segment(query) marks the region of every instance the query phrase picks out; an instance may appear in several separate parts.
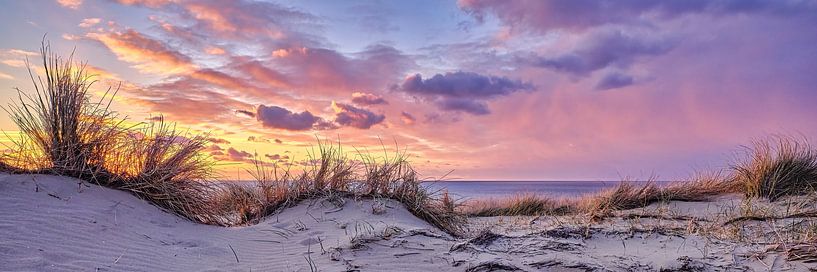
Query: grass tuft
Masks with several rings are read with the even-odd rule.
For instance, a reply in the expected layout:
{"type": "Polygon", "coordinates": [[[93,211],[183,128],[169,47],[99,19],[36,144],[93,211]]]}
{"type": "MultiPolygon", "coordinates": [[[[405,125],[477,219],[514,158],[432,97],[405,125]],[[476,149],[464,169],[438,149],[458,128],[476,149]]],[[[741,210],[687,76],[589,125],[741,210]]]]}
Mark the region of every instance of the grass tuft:
{"type": "Polygon", "coordinates": [[[270,169],[267,163],[256,160],[256,168],[249,173],[256,179],[264,212],[258,215],[251,221],[255,221],[306,198],[323,197],[336,200],[340,197],[388,198],[402,203],[412,214],[453,235],[461,235],[466,218],[455,211],[457,203],[449,197],[446,192],[430,192],[423,184],[415,170],[410,166],[405,152],[398,152],[393,156],[375,157],[358,152],[359,160],[352,160],[345,156],[340,146],[318,141],[318,152],[311,153],[309,161],[314,164],[305,168],[300,175],[294,175],[287,169],[282,169],[273,164],[270,169]]]}
{"type": "Polygon", "coordinates": [[[98,102],[92,102],[88,93],[95,80],[86,73],[85,64],[74,65],[73,54],[67,59],[63,59],[50,51],[50,44],[43,41],[41,49],[44,77],[35,77],[29,65],[29,71],[35,91],[32,96],[18,89],[18,103],[10,105],[4,108],[25,136],[13,142],[19,162],[27,161],[22,156],[37,156],[39,161],[26,163],[23,167],[38,167],[54,174],[63,175],[95,181],[108,178],[109,174],[101,166],[105,163],[106,155],[116,147],[116,141],[126,130],[122,125],[124,119],[118,117],[116,113],[108,109],[113,96],[116,92],[110,88],[98,102]]]}
{"type": "Polygon", "coordinates": [[[193,220],[208,220],[218,216],[206,209],[206,194],[214,189],[204,181],[209,179],[211,168],[206,157],[200,155],[207,143],[205,137],[182,135],[173,127],[162,122],[125,126],[125,119],[109,108],[116,93],[110,87],[99,101],[92,101],[89,91],[95,82],[93,75],[88,75],[84,64],[74,64],[73,55],[64,59],[51,52],[49,44],[43,40],[41,50],[44,76],[35,76],[29,64],[28,68],[34,89],[32,96],[18,89],[18,102],[4,108],[22,133],[19,139],[12,139],[11,152],[5,155],[3,161],[14,173],[42,173],[72,177],[96,183],[100,185],[128,191],[168,211],[193,220]]]}
{"type": "Polygon", "coordinates": [[[753,141],[751,146],[746,147],[745,153],[746,159],[737,163],[732,166],[735,182],[743,186],[745,194],[750,197],[764,197],[774,201],[781,197],[789,195],[800,195],[814,192],[817,187],[817,151],[811,147],[807,140],[788,136],[773,136],[753,141]]]}

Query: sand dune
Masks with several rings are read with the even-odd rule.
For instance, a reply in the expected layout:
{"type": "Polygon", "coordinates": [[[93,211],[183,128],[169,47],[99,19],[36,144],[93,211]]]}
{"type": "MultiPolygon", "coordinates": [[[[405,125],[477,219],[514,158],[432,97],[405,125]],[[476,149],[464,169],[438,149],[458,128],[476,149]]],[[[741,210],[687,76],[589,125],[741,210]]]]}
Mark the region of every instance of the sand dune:
{"type": "MultiPolygon", "coordinates": [[[[356,271],[648,271],[661,269],[691,271],[807,269],[803,264],[780,262],[775,254],[755,259],[745,256],[753,247],[696,236],[636,227],[622,220],[614,220],[608,225],[586,228],[536,217],[498,217],[472,220],[471,227],[476,233],[469,238],[453,238],[412,215],[395,201],[369,199],[315,200],[303,202],[254,226],[227,228],[197,224],[167,213],[127,193],[84,183],[73,179],[41,175],[0,175],[0,263],[5,271],[356,271]]],[[[732,199],[716,203],[676,205],[674,209],[702,213],[704,205],[720,212],[732,199]]]]}

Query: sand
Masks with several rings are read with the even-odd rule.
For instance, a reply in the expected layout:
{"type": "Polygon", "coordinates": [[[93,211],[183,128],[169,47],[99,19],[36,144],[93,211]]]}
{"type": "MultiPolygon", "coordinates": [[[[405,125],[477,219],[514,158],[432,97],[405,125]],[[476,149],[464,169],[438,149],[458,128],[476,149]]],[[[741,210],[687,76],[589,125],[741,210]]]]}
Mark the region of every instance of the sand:
{"type": "Polygon", "coordinates": [[[503,271],[649,271],[662,270],[703,271],[746,270],[767,271],[771,270],[806,271],[809,265],[788,261],[774,253],[755,256],[759,246],[717,239],[704,235],[689,235],[674,226],[688,224],[685,220],[639,218],[637,222],[626,218],[627,213],[645,215],[659,210],[680,218],[685,214],[703,219],[740,204],[736,198],[725,198],[715,202],[699,203],[671,203],[621,213],[622,218],[588,227],[568,217],[497,217],[472,219],[470,227],[475,233],[466,239],[451,237],[410,214],[400,203],[381,199],[345,199],[341,202],[318,199],[303,202],[252,226],[228,228],[197,224],[167,213],[125,192],[100,187],[69,178],[40,175],[0,175],[0,270],[7,271],[503,271]]]}

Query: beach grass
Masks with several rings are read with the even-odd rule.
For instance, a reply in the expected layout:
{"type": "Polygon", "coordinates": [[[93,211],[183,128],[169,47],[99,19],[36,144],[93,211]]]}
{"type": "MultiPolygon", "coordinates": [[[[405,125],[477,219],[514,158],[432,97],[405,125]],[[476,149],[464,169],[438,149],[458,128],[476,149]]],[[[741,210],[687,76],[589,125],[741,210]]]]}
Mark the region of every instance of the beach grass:
{"type": "Polygon", "coordinates": [[[259,209],[251,208],[249,210],[261,210],[265,212],[254,216],[259,219],[307,198],[326,198],[331,201],[346,197],[357,198],[373,198],[392,199],[402,204],[414,215],[451,234],[461,235],[466,218],[455,210],[458,204],[443,191],[431,191],[422,184],[424,182],[410,164],[406,152],[397,150],[392,156],[386,155],[379,157],[366,153],[358,152],[356,158],[349,158],[342,150],[342,145],[319,141],[316,152],[311,153],[308,165],[298,174],[276,165],[256,160],[256,167],[250,174],[254,177],[259,189],[263,207],[259,209]]]}
{"type": "Polygon", "coordinates": [[[43,41],[41,49],[44,76],[35,76],[30,65],[29,69],[34,88],[33,96],[18,88],[18,101],[4,108],[22,133],[20,139],[12,139],[11,150],[0,158],[0,170],[15,173],[40,173],[71,177],[130,192],[168,211],[197,222],[227,226],[252,224],[296,202],[309,198],[324,198],[339,202],[348,197],[388,198],[400,202],[414,215],[451,234],[459,234],[465,219],[455,211],[456,203],[445,193],[428,191],[408,161],[406,153],[398,151],[394,156],[376,157],[359,152],[356,159],[349,158],[340,146],[318,141],[317,149],[310,150],[308,159],[299,173],[257,160],[253,175],[260,186],[253,188],[232,184],[221,184],[214,182],[213,160],[203,152],[209,144],[209,137],[182,132],[162,118],[157,122],[126,125],[126,118],[109,109],[117,90],[109,88],[100,101],[92,101],[89,91],[96,81],[87,72],[85,63],[75,64],[72,55],[66,60],[51,52],[49,43],[43,41]]]}
{"type": "Polygon", "coordinates": [[[201,151],[207,146],[206,137],[182,135],[173,126],[162,122],[145,124],[126,125],[126,117],[122,117],[109,108],[117,90],[109,87],[100,100],[93,101],[90,94],[91,87],[96,81],[93,75],[88,75],[85,63],[75,63],[72,55],[65,59],[51,52],[49,43],[43,41],[41,48],[43,75],[35,77],[32,67],[28,66],[34,90],[31,95],[17,88],[18,100],[4,108],[21,132],[21,137],[13,140],[9,148],[13,151],[3,155],[4,165],[13,173],[40,173],[77,178],[108,187],[128,191],[168,211],[193,220],[218,216],[204,208],[205,194],[212,190],[206,180],[211,177],[211,166],[201,151]]]}
{"type": "Polygon", "coordinates": [[[774,200],[784,196],[807,194],[814,191],[817,186],[817,152],[806,139],[789,136],[776,135],[756,140],[749,146],[745,148],[745,158],[732,165],[735,182],[743,186],[745,194],[749,197],[762,197],[774,200]]]}

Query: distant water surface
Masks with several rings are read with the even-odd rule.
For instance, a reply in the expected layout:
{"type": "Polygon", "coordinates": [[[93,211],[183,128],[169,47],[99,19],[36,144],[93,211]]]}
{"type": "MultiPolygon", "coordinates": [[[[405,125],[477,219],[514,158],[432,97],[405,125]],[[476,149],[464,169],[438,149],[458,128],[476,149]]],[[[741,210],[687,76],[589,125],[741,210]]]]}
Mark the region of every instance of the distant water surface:
{"type": "MultiPolygon", "coordinates": [[[[572,197],[590,193],[594,193],[618,185],[620,181],[441,181],[425,183],[430,189],[447,189],[450,194],[458,198],[474,199],[477,198],[500,198],[506,196],[511,196],[524,193],[530,193],[541,194],[556,197],[572,197]]],[[[655,182],[660,185],[667,182],[655,182]]],[[[645,182],[633,182],[637,184],[642,184],[645,182]]]]}

